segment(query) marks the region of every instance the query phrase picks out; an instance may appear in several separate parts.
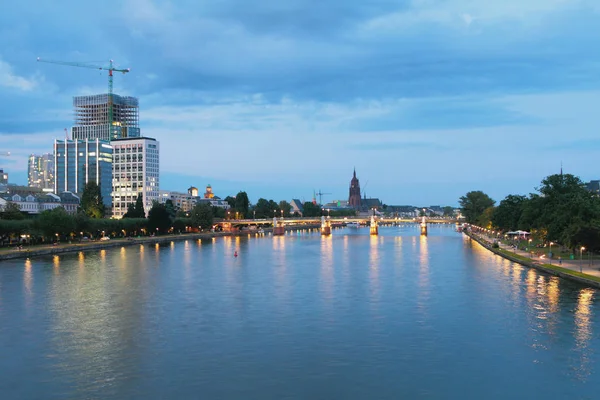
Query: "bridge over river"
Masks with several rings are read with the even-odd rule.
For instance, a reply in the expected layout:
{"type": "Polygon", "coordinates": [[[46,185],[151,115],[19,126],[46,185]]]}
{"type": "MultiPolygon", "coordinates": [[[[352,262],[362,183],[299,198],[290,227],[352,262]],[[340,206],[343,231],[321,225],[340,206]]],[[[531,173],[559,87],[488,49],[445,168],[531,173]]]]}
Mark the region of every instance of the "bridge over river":
{"type": "MultiPolygon", "coordinates": [[[[272,227],[276,225],[320,225],[322,222],[322,217],[303,217],[281,218],[275,218],[269,219],[249,219],[227,220],[220,221],[215,224],[224,228],[230,228],[250,226],[265,227],[272,227]]],[[[380,225],[392,225],[412,223],[420,223],[421,219],[413,218],[409,219],[405,218],[389,218],[379,217],[363,216],[361,217],[325,217],[325,220],[329,222],[332,226],[342,226],[351,223],[358,223],[362,225],[370,225],[372,217],[380,225]]],[[[427,224],[454,224],[459,221],[455,219],[431,218],[426,218],[427,224]]]]}

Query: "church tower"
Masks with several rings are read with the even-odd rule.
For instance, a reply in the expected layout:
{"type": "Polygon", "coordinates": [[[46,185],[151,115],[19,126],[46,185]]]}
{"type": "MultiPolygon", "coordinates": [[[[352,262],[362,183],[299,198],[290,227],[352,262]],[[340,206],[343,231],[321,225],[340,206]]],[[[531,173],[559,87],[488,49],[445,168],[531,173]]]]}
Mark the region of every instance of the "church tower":
{"type": "Polygon", "coordinates": [[[361,206],[361,194],[359,181],[356,176],[356,172],[354,168],[353,178],[351,179],[349,191],[349,196],[348,205],[358,210],[361,206]]]}

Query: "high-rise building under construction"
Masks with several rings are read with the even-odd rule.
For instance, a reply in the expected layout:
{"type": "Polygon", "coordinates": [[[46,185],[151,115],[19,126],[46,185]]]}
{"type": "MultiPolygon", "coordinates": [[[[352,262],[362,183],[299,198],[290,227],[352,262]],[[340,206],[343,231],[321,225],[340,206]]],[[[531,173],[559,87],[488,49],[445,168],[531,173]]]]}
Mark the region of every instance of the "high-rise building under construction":
{"type": "Polygon", "coordinates": [[[139,102],[137,98],[129,96],[122,96],[114,94],[100,94],[88,96],[78,96],[73,98],[73,103],[75,124],[72,128],[72,139],[77,140],[98,140],[108,141],[116,139],[140,137],[139,118],[139,102]],[[111,111],[110,102],[112,98],[112,126],[111,123],[111,111]]]}

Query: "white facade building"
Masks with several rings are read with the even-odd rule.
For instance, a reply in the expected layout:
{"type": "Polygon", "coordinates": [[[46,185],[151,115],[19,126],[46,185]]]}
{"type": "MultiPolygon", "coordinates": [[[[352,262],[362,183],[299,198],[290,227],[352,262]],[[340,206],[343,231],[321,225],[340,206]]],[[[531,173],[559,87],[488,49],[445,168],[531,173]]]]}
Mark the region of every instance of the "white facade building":
{"type": "Polygon", "coordinates": [[[0,210],[4,210],[7,203],[11,202],[15,204],[19,207],[20,211],[31,214],[38,214],[44,211],[51,210],[58,207],[62,207],[70,214],[75,214],[80,204],[80,198],[71,192],[64,192],[57,195],[53,193],[41,194],[7,194],[0,197],[0,210]]]}
{"type": "Polygon", "coordinates": [[[124,138],[111,141],[113,148],[112,200],[112,211],[113,218],[121,218],[127,212],[128,204],[136,202],[138,196],[142,196],[145,212],[148,213],[152,206],[153,201],[159,201],[159,143],[156,139],[144,137],[137,138],[124,138]]]}
{"type": "Polygon", "coordinates": [[[193,189],[198,190],[193,187],[186,193],[171,191],[160,191],[160,197],[159,202],[163,204],[168,200],[172,201],[175,208],[182,211],[187,212],[191,211],[196,204],[207,204],[213,207],[218,207],[227,210],[232,207],[226,201],[217,197],[209,198],[205,198],[193,195],[193,189]]]}

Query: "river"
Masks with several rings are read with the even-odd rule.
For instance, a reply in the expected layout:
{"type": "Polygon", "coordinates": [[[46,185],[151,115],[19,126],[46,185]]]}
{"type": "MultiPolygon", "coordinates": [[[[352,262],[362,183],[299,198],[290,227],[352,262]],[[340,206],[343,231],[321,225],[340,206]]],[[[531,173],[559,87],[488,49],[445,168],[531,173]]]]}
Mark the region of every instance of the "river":
{"type": "Polygon", "coordinates": [[[26,260],[5,261],[0,264],[0,392],[3,399],[188,399],[416,399],[596,398],[600,390],[599,362],[600,330],[598,291],[506,261],[459,234],[449,225],[430,226],[428,238],[419,236],[418,225],[380,228],[380,236],[369,236],[368,229],[336,229],[329,238],[314,232],[291,232],[282,237],[231,237],[172,243],[164,246],[139,246],[26,260]]]}

